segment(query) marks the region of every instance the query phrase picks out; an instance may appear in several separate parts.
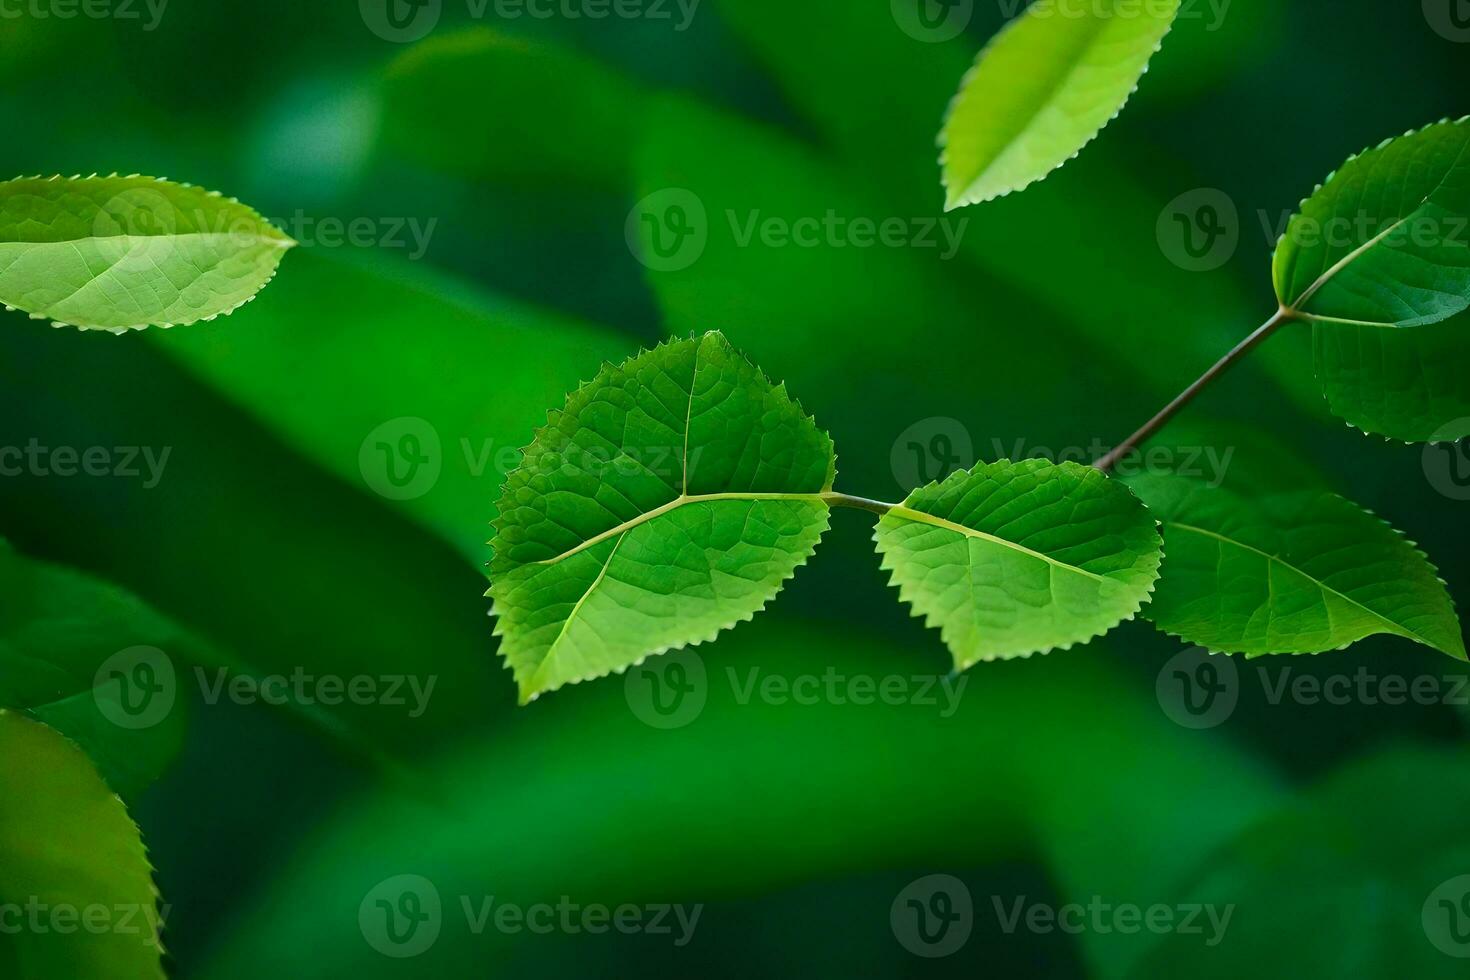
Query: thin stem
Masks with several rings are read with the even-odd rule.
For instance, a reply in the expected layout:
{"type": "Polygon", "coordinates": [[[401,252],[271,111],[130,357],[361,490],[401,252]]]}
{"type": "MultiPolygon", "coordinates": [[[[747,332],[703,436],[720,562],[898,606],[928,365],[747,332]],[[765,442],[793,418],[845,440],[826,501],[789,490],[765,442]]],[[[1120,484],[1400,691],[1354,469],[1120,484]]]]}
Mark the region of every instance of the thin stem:
{"type": "Polygon", "coordinates": [[[1105,456],[1094,464],[1096,468],[1105,473],[1113,469],[1118,462],[1155,434],[1204,390],[1277,330],[1298,315],[1294,311],[1283,306],[1270,319],[1234,348],[1142,427],[1105,456]]]}
{"type": "Polygon", "coordinates": [[[830,506],[845,507],[867,511],[880,515],[885,515],[899,506],[899,505],[836,492],[829,492],[821,495],[823,501],[830,506]]]}

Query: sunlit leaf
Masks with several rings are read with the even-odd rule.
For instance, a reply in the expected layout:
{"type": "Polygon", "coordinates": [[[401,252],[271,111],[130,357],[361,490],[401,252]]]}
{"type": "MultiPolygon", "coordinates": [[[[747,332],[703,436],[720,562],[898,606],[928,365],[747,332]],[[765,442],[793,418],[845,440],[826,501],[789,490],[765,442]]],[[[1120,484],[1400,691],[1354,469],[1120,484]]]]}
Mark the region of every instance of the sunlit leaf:
{"type": "Polygon", "coordinates": [[[1304,318],[1321,323],[1345,323],[1384,328],[1407,327],[1438,322],[1470,307],[1470,119],[1442,122],[1386,142],[1349,160],[1306,201],[1290,222],[1274,258],[1274,279],[1280,304],[1304,318]]]}
{"type": "Polygon", "coordinates": [[[1382,520],[1335,494],[1320,492],[1287,493],[1244,499],[1229,491],[1179,477],[1150,475],[1130,481],[1162,525],[1167,557],[1159,590],[1144,615],[1165,631],[1213,651],[1254,656],[1281,653],[1309,654],[1339,649],[1373,634],[1398,635],[1463,660],[1467,657],[1454,605],[1435,569],[1415,545],[1382,520]]]}
{"type": "Polygon", "coordinates": [[[501,650],[526,700],[559,686],[624,670],[653,654],[704,642],[762,609],[813,550],[827,527],[828,507],[821,495],[831,490],[836,465],[832,442],[782,389],[771,384],[717,332],[665,345],[615,367],[609,365],[542,428],[503,490],[491,571],[501,650]]]}
{"type": "Polygon", "coordinates": [[[979,662],[1043,653],[1090,640],[1136,614],[1157,580],[1161,541],[1149,513],[1124,485],[1078,464],[1029,460],[986,464],[915,491],[905,502],[880,520],[875,540],[902,598],[943,635],[960,670],[979,662]]]}
{"type": "Polygon", "coordinates": [[[1177,0],[1143,4],[1129,0],[1038,0],[990,42],[962,83],[940,137],[948,209],[984,202],[1022,189],[1043,178],[1072,158],[1121,111],[1171,26],[1180,6],[1177,0]]]}
{"type": "Polygon", "coordinates": [[[38,318],[87,329],[123,330],[189,324],[230,313],[254,297],[269,281],[293,241],[241,203],[199,188],[141,176],[22,178],[0,183],[0,302],[38,318]]]}
{"type": "Polygon", "coordinates": [[[158,895],[139,832],[120,799],[110,791],[84,753],[56,731],[14,712],[0,709],[0,902],[7,910],[6,928],[0,935],[0,967],[14,980],[57,980],[86,977],[90,980],[163,980],[158,895]]]}

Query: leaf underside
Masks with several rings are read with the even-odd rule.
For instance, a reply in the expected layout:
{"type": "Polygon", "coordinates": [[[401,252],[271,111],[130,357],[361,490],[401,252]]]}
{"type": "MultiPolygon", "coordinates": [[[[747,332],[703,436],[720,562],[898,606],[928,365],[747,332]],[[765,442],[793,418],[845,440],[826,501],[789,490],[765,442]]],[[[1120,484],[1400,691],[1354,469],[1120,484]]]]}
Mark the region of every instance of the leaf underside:
{"type": "Polygon", "coordinates": [[[113,929],[82,928],[79,920],[75,929],[9,929],[0,938],[0,962],[9,954],[21,978],[85,977],[89,980],[162,980],[161,943],[155,925],[157,893],[139,831],[119,798],[110,791],[81,750],[52,729],[14,712],[0,710],[0,903],[23,910],[33,901],[45,910],[106,908],[113,929]]]}
{"type": "Polygon", "coordinates": [[[1168,556],[1161,585],[1144,615],[1165,631],[1211,651],[1256,656],[1278,653],[1310,654],[1339,649],[1373,634],[1399,635],[1463,660],[1467,656],[1452,601],[1435,568],[1413,544],[1379,518],[1332,493],[1314,492],[1267,495],[1247,502],[1231,492],[1182,477],[1151,475],[1129,481],[1161,522],[1168,556]]]}
{"type": "Polygon", "coordinates": [[[24,178],[0,183],[0,303],[57,324],[114,331],[189,324],[230,313],[254,297],[272,279],[283,253],[295,243],[245,205],[199,188],[142,176],[24,178]]]}
{"type": "Polygon", "coordinates": [[[1400,330],[1322,322],[1314,325],[1315,371],[1333,413],[1361,431],[1407,442],[1450,442],[1470,436],[1470,313],[1463,313],[1439,323],[1400,330]]]}
{"type": "Polygon", "coordinates": [[[1037,459],[981,465],[915,491],[902,506],[879,520],[875,541],[902,599],[940,630],[960,670],[982,661],[1027,656],[1088,641],[1136,614],[1154,586],[1161,558],[1159,533],[1146,509],[1126,487],[1090,467],[1037,459]]]}
{"type": "Polygon", "coordinates": [[[654,654],[704,642],[760,610],[813,551],[828,524],[828,506],[819,495],[831,489],[836,467],[832,442],[784,391],[771,383],[717,332],[660,346],[618,366],[607,366],[540,430],[505,484],[492,542],[491,589],[502,654],[516,679],[524,702],[559,686],[622,671],[654,654]]]}
{"type": "Polygon", "coordinates": [[[1048,175],[1079,153],[1123,109],[1180,9],[1178,0],[1145,4],[1122,0],[1057,0],[1037,3],[1003,29],[980,54],[953,101],[940,138],[947,209],[988,201],[1024,188],[1048,175]]]}
{"type": "Polygon", "coordinates": [[[1308,199],[1290,222],[1274,256],[1273,271],[1278,300],[1285,307],[1311,319],[1383,328],[1421,326],[1448,318],[1470,306],[1470,157],[1470,121],[1442,122],[1392,140],[1351,159],[1308,199]]]}

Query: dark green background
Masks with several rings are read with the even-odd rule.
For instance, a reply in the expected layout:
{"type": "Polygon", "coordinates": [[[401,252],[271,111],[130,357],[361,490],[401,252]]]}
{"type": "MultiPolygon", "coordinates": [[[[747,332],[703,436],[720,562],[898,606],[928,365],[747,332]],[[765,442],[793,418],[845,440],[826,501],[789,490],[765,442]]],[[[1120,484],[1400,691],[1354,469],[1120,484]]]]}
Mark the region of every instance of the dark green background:
{"type": "MultiPolygon", "coordinates": [[[[720,327],[834,432],[842,490],[896,499],[890,453],[900,432],[933,416],[960,419],[984,459],[1017,442],[1054,449],[1115,441],[1273,310],[1263,212],[1273,224],[1352,151],[1465,109],[1470,49],[1432,31],[1419,2],[1233,0],[1218,32],[1183,19],[1127,109],[1080,158],[1024,194],[966,211],[966,249],[949,263],[923,249],[732,249],[722,215],[934,217],[942,202],[933,138],[965,67],[1011,5],[978,0],[967,34],[943,45],[915,41],[877,0],[704,0],[684,33],[667,21],[471,20],[457,0],[419,52],[374,36],[352,2],[172,0],[155,31],[129,20],[0,19],[0,169],[5,175],[141,171],[237,195],[269,216],[438,219],[426,256],[305,242],[259,299],[226,320],[117,338],[0,315],[0,445],[172,447],[163,482],[150,491],[127,479],[0,478],[0,533],[24,551],[126,586],[229,658],[267,673],[435,675],[438,688],[423,719],[379,706],[315,717],[258,707],[193,704],[183,753],[164,779],[132,801],[169,904],[169,970],[182,977],[695,976],[1458,976],[1464,965],[1428,944],[1419,911],[1431,888],[1470,870],[1460,831],[1470,790],[1462,715],[1450,706],[1269,704],[1254,665],[1241,664],[1241,705],[1222,726],[1197,732],[1173,724],[1155,699],[1155,677],[1181,645],[1137,621],[1085,649],[974,669],[954,718],[921,706],[736,704],[725,667],[769,673],[943,674],[949,661],[937,634],[911,619],[877,569],[866,515],[840,512],[824,546],[769,613],[698,650],[713,682],[704,714],[676,732],[650,729],[629,710],[621,677],[566,689],[521,710],[495,656],[481,563],[500,475],[467,473],[458,444],[519,446],[579,378],[668,334],[720,327]],[[460,894],[533,902],[706,902],[694,942],[680,950],[660,936],[469,936],[457,907],[460,894]],[[1233,903],[1234,921],[1217,949],[1185,936],[1003,933],[990,902],[1024,895],[1037,902],[1233,903]],[[687,271],[650,275],[627,248],[623,223],[636,200],[670,186],[695,189],[716,221],[707,253],[687,271]],[[445,477],[425,498],[402,506],[375,495],[358,471],[358,448],[376,425],[405,415],[427,418],[443,436],[445,477]],[[425,874],[446,897],[445,933],[425,956],[397,961],[374,953],[357,927],[358,904],[378,881],[425,874]],[[890,925],[890,903],[910,881],[934,872],[961,877],[975,900],[974,935],[955,955],[929,961],[906,952],[890,925]],[[1169,201],[1198,187],[1222,189],[1239,208],[1239,250],[1219,271],[1193,274],[1171,263],[1155,227],[1169,201]],[[436,68],[412,62],[458,42],[491,54],[436,68]]],[[[1236,450],[1232,485],[1329,485],[1382,515],[1427,549],[1457,598],[1470,590],[1470,523],[1425,477],[1423,451],[1351,432],[1320,404],[1305,336],[1284,335],[1205,397],[1165,442],[1236,450]]],[[[1375,640],[1274,673],[1459,676],[1460,665],[1399,640],[1375,640]]]]}

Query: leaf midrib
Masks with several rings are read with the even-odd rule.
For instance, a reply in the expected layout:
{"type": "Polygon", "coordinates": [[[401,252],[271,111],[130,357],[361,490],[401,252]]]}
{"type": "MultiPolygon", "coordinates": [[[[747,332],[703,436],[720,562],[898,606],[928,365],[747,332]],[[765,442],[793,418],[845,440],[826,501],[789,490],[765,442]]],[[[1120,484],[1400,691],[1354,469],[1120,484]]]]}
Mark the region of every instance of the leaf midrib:
{"type": "MultiPolygon", "coordinates": [[[[728,501],[745,502],[774,501],[802,501],[822,504],[829,507],[850,500],[847,495],[835,492],[814,493],[748,492],[730,492],[702,495],[682,495],[667,503],[630,519],[587,540],[557,556],[531,563],[545,566],[554,565],[650,521],[691,504],[728,501]]],[[[1114,580],[1026,547],[1016,542],[902,505],[893,505],[886,515],[950,531],[971,538],[990,542],[1046,562],[1057,567],[1089,577],[1106,584],[1115,584],[1114,580]]]]}
{"type": "Polygon", "coordinates": [[[283,249],[294,247],[297,243],[288,237],[271,235],[255,232],[251,233],[223,232],[184,232],[152,235],[95,235],[74,239],[39,241],[20,240],[0,241],[0,249],[8,246],[23,247],[33,247],[75,245],[99,241],[128,241],[151,242],[163,239],[215,239],[240,240],[258,244],[268,244],[283,249]]]}
{"type": "Polygon", "coordinates": [[[1290,570],[1315,585],[1324,592],[1337,596],[1351,605],[1361,609],[1374,618],[1388,626],[1392,633],[1412,639],[1434,649],[1441,649],[1440,645],[1429,640],[1414,630],[1389,618],[1350,596],[1343,593],[1283,558],[1222,534],[1192,525],[1176,522],[1165,522],[1167,527],[1174,528],[1195,533],[1261,556],[1290,570]]]}
{"type": "MultiPolygon", "coordinates": [[[[1450,176],[1461,164],[1470,145],[1469,137],[1462,144],[1456,158],[1449,166],[1434,189],[1424,195],[1414,209],[1353,250],[1328,269],[1295,300],[1288,304],[1289,308],[1305,317],[1331,322],[1341,322],[1366,326],[1394,327],[1397,323],[1380,323],[1372,321],[1337,320],[1331,317],[1311,315],[1300,311],[1303,307],[1344,270],[1350,267],[1400,227],[1421,214],[1434,198],[1444,187],[1450,176]]],[[[1301,253],[1299,248],[1292,258],[1293,274],[1301,253]]]]}

